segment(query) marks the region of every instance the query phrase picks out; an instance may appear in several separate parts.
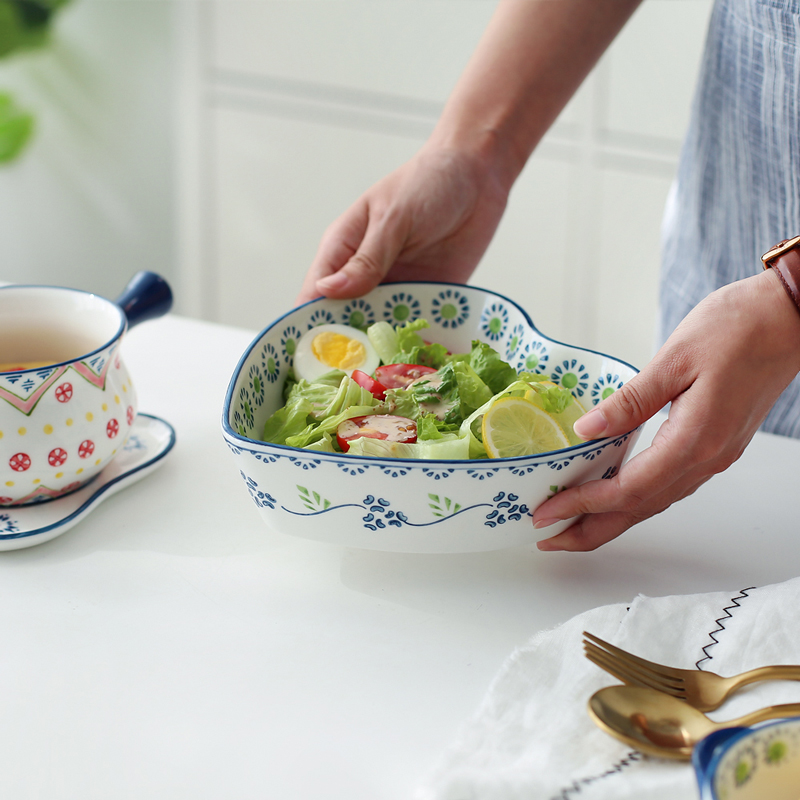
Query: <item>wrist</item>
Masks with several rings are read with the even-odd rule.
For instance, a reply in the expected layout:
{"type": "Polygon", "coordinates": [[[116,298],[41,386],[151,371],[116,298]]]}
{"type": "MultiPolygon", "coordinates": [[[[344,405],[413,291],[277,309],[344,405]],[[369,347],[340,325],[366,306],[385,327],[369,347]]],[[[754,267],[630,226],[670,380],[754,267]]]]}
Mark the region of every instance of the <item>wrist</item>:
{"type": "Polygon", "coordinates": [[[775,274],[787,296],[800,314],[800,235],[780,242],[761,257],[765,269],[775,274]]]}
{"type": "Polygon", "coordinates": [[[800,313],[785,290],[777,273],[770,268],[762,273],[749,279],[756,288],[759,299],[759,308],[757,312],[766,328],[761,335],[770,341],[776,355],[781,355],[794,363],[796,370],[800,370],[800,313]]]}
{"type": "Polygon", "coordinates": [[[442,118],[426,144],[428,148],[450,153],[468,162],[480,177],[482,183],[491,185],[494,190],[507,197],[514,183],[525,165],[526,158],[516,153],[511,142],[506,139],[499,127],[488,123],[480,125],[471,124],[462,126],[442,118]]]}

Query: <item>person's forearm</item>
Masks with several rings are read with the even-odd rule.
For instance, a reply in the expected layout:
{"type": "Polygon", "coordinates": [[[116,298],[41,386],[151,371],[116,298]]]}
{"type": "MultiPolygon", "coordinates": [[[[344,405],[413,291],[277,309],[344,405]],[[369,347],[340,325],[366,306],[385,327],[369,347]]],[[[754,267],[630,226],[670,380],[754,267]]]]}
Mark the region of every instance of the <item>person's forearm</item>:
{"type": "Polygon", "coordinates": [[[437,145],[470,151],[490,161],[500,180],[509,188],[520,172],[532,151],[608,46],[642,0],[500,0],[495,14],[447,103],[431,139],[437,145]]]}

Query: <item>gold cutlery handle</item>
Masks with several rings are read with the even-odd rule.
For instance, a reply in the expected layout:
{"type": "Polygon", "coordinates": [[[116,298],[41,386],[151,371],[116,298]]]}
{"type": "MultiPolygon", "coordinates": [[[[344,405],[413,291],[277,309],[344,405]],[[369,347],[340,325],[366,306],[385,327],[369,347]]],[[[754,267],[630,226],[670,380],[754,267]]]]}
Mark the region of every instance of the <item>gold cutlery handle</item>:
{"type": "Polygon", "coordinates": [[[748,726],[766,720],[787,717],[793,717],[800,716],[800,703],[791,703],[765,707],[745,715],[739,718],[721,723],[721,727],[725,727],[748,726]]]}
{"type": "Polygon", "coordinates": [[[768,680],[800,680],[800,666],[796,665],[775,665],[757,668],[728,679],[731,683],[731,688],[738,687],[757,682],[768,680]]]}

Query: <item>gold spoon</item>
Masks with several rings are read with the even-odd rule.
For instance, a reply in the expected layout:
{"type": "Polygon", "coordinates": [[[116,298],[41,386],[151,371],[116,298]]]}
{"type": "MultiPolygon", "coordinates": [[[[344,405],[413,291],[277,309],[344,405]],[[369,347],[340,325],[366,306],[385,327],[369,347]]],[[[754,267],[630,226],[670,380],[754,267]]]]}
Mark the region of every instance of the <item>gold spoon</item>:
{"type": "Polygon", "coordinates": [[[716,722],[683,701],[649,688],[626,686],[613,686],[599,690],[590,698],[588,706],[589,715],[600,728],[630,746],[644,753],[661,757],[690,760],[693,747],[703,738],[713,732],[724,728],[748,726],[764,720],[800,716],[800,702],[766,707],[732,720],[716,722]]]}

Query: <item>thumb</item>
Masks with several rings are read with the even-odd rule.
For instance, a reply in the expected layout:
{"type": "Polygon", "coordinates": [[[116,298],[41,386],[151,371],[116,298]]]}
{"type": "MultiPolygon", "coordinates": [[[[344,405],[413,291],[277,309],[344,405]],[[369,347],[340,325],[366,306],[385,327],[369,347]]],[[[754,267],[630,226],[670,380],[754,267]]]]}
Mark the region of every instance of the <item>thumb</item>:
{"type": "Polygon", "coordinates": [[[619,435],[632,430],[642,424],[653,416],[682,391],[670,378],[668,371],[651,362],[645,369],[576,421],[573,428],[577,435],[586,440],[619,435]]]}
{"type": "Polygon", "coordinates": [[[340,299],[362,296],[376,287],[386,276],[393,265],[405,241],[406,237],[404,229],[397,224],[389,226],[383,222],[369,226],[357,250],[339,270],[318,280],[316,286],[318,291],[328,297],[340,299]]]}

